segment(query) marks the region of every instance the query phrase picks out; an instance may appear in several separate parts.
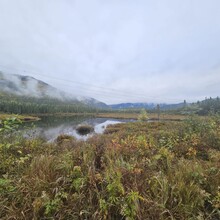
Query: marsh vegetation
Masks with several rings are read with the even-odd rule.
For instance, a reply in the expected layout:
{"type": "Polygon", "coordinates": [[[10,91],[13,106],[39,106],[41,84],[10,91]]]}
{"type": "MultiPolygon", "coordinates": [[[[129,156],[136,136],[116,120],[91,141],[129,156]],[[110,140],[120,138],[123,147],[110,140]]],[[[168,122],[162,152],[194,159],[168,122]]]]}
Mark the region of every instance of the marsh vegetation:
{"type": "Polygon", "coordinates": [[[68,136],[59,137],[54,143],[49,143],[41,139],[25,139],[20,136],[14,137],[9,129],[1,129],[0,158],[0,219],[7,219],[211,219],[220,219],[220,117],[215,115],[204,118],[192,117],[180,122],[137,122],[117,124],[108,126],[104,134],[94,136],[86,141],[80,141],[68,136]]]}

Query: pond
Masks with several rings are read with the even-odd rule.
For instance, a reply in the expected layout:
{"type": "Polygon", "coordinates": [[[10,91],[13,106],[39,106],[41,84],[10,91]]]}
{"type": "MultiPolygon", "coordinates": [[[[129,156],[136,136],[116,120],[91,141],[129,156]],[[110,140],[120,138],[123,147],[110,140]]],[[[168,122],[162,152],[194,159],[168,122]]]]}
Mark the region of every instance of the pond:
{"type": "Polygon", "coordinates": [[[49,116],[51,117],[42,117],[40,121],[34,122],[31,124],[25,123],[25,127],[26,127],[24,134],[25,137],[28,138],[42,137],[43,138],[50,142],[55,140],[60,134],[65,134],[70,135],[74,137],[79,140],[85,140],[91,137],[95,134],[102,134],[107,126],[112,124],[123,123],[134,121],[134,120],[125,119],[103,118],[96,118],[74,117],[55,117],[49,116]],[[80,125],[89,125],[93,127],[95,131],[86,135],[81,135],[77,132],[76,128],[80,125]]]}

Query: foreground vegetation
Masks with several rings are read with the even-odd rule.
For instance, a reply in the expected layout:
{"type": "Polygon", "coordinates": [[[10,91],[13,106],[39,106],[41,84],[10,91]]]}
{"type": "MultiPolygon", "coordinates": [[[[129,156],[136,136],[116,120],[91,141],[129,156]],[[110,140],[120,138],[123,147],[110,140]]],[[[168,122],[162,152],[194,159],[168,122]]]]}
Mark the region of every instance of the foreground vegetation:
{"type": "Polygon", "coordinates": [[[36,121],[40,120],[40,118],[36,116],[24,115],[19,115],[11,114],[1,113],[0,111],[0,120],[4,120],[8,118],[16,118],[24,122],[27,121],[36,121]]]}
{"type": "MultiPolygon", "coordinates": [[[[181,122],[139,122],[113,125],[108,127],[103,135],[95,136],[85,142],[76,140],[66,135],[58,136],[56,143],[48,143],[40,139],[25,140],[21,135],[15,137],[11,131],[2,125],[0,144],[0,219],[142,219],[216,219],[220,219],[220,116],[211,116],[213,117],[201,118],[193,117],[181,122]]],[[[9,125],[13,127],[13,123],[9,125]]]]}

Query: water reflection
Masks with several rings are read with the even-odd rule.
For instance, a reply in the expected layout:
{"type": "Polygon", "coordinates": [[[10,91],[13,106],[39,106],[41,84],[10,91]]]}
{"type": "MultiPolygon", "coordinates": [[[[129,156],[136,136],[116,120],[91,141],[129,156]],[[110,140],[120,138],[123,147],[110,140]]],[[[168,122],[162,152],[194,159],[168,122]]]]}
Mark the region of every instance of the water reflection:
{"type": "Polygon", "coordinates": [[[91,137],[95,134],[99,134],[103,133],[106,127],[111,124],[123,123],[128,122],[133,120],[110,119],[108,118],[96,118],[74,117],[45,117],[41,119],[43,120],[33,123],[34,127],[30,128],[30,126],[25,133],[25,137],[29,138],[40,137],[41,137],[49,141],[53,141],[61,134],[65,134],[73,136],[78,139],[83,140],[85,140],[91,137]],[[94,127],[94,132],[86,135],[79,135],[76,130],[76,129],[79,124],[85,124],[90,125],[94,127]]]}

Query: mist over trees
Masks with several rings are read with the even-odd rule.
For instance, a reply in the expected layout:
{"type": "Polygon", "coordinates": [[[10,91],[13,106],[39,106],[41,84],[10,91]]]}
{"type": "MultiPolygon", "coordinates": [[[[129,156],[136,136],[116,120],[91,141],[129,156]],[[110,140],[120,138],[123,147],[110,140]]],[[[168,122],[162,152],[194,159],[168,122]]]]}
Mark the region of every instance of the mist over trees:
{"type": "Polygon", "coordinates": [[[1,93],[0,96],[0,112],[19,114],[26,114],[47,113],[81,113],[88,112],[88,113],[97,111],[96,110],[96,108],[84,104],[78,101],[62,101],[58,99],[49,98],[39,98],[24,96],[8,95],[10,94],[1,93]]]}

